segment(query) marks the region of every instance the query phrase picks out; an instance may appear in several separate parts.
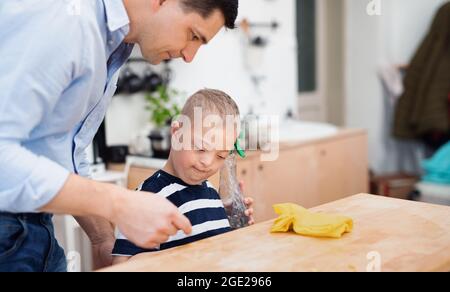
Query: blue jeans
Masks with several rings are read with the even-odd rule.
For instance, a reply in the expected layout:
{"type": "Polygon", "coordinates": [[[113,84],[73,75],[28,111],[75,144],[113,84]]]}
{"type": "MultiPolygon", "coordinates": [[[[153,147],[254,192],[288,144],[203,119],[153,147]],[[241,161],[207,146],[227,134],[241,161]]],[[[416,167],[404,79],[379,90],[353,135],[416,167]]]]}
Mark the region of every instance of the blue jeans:
{"type": "Polygon", "coordinates": [[[13,214],[0,212],[0,272],[63,272],[67,271],[67,266],[64,251],[59,245],[54,235],[54,230],[52,220],[52,216],[48,214],[13,214]]]}

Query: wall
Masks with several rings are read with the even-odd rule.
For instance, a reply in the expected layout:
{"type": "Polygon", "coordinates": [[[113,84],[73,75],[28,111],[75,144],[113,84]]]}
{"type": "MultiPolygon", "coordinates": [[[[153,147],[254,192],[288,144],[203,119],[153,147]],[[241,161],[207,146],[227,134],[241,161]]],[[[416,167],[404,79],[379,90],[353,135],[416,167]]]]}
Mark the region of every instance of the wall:
{"type": "Polygon", "coordinates": [[[429,29],[432,20],[438,8],[448,0],[393,0],[385,1],[387,5],[384,13],[389,17],[389,22],[384,23],[384,31],[388,37],[387,41],[388,45],[385,54],[388,61],[396,63],[408,63],[413,56],[418,46],[429,29]]]}
{"type": "MultiPolygon", "coordinates": [[[[256,112],[277,114],[284,115],[289,108],[295,109],[297,95],[295,21],[295,0],[241,0],[239,20],[245,17],[254,22],[265,22],[275,20],[280,23],[280,28],[275,32],[265,29],[261,29],[255,32],[268,37],[269,42],[257,69],[257,75],[264,76],[259,93],[255,88],[245,65],[245,57],[243,53],[243,35],[239,30],[229,31],[222,31],[208,46],[201,48],[197,57],[192,64],[185,64],[179,60],[172,62],[174,77],[172,85],[176,88],[190,95],[199,89],[206,87],[222,89],[236,99],[243,113],[247,113],[252,109],[256,112]]],[[[144,127],[148,119],[148,114],[145,110],[145,103],[141,95],[119,96],[114,98],[108,112],[106,122],[108,145],[123,144],[128,144],[133,136],[144,127]]]]}

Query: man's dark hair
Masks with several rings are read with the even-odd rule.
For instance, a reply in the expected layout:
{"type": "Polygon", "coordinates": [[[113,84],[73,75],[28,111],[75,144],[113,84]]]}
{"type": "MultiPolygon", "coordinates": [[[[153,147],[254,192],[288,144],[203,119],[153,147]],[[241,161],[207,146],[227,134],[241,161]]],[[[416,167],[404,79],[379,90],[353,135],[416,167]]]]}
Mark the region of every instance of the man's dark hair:
{"type": "Polygon", "coordinates": [[[231,29],[235,29],[235,23],[238,13],[239,0],[181,0],[182,8],[187,12],[196,12],[200,14],[205,19],[209,17],[215,10],[219,10],[223,15],[225,19],[225,27],[231,29]]]}

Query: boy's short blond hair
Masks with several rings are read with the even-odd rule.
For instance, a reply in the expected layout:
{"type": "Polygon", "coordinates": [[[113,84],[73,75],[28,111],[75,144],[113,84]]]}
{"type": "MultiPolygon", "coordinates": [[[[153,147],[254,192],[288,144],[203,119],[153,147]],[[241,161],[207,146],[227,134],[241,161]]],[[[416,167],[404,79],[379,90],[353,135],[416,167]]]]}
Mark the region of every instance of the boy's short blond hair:
{"type": "Polygon", "coordinates": [[[195,108],[201,108],[204,115],[212,114],[217,115],[224,119],[228,116],[233,116],[239,120],[240,113],[239,109],[237,105],[233,99],[227,94],[222,91],[213,89],[204,89],[197,92],[190,97],[187,101],[182,110],[181,114],[188,117],[193,118],[195,108]]]}

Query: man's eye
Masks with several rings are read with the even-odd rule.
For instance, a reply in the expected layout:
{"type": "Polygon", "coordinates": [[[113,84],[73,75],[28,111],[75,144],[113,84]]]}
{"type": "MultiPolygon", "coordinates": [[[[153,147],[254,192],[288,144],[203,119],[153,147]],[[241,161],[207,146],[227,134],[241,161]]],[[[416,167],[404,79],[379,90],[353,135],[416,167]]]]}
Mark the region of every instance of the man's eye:
{"type": "Polygon", "coordinates": [[[193,34],[192,39],[193,41],[197,41],[201,39],[197,36],[198,35],[193,34]]]}

